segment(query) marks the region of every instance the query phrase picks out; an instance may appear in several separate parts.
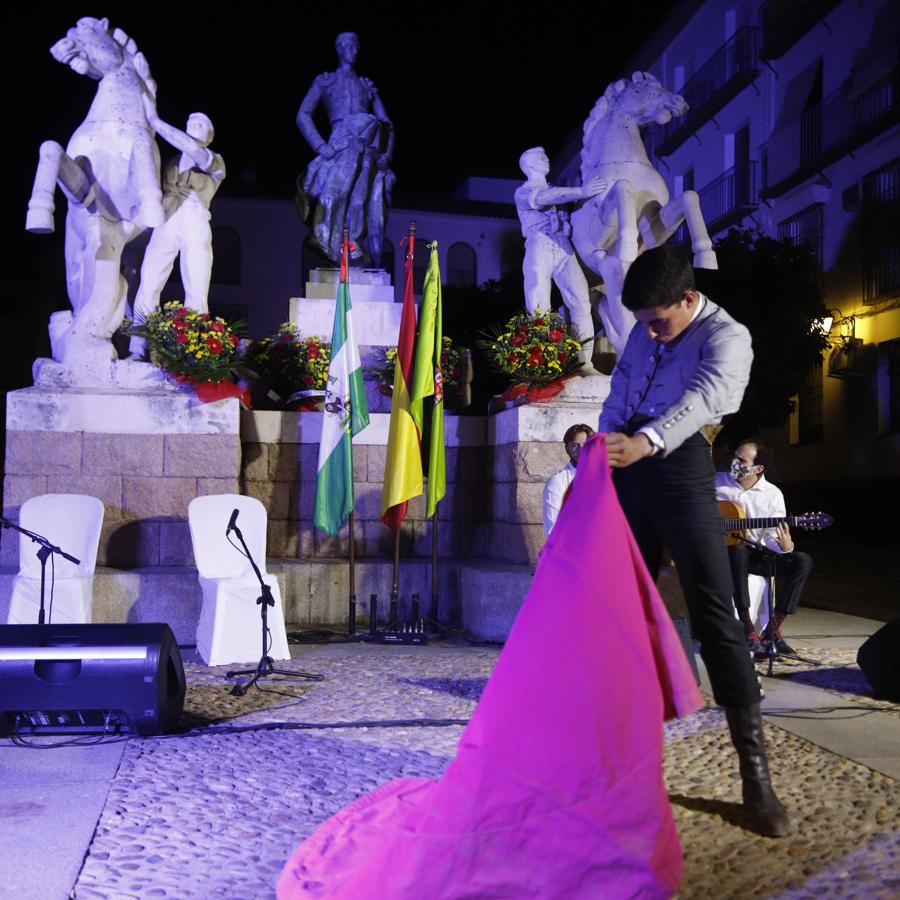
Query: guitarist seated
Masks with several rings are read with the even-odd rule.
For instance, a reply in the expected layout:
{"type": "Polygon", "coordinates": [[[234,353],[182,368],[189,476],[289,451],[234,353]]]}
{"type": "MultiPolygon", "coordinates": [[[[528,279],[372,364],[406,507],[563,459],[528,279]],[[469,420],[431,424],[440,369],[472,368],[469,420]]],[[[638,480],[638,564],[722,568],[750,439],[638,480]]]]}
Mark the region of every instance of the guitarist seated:
{"type": "MultiPolygon", "coordinates": [[[[782,491],[766,480],[764,474],[772,464],[773,452],[757,439],[741,442],[735,451],[729,472],[721,472],[716,475],[716,499],[732,501],[742,507],[747,518],[781,518],[787,515],[782,491]]],[[[781,631],[785,618],[797,609],[801,592],[813,567],[810,555],[794,550],[794,545],[787,522],[782,520],[776,527],[748,531],[745,538],[761,544],[780,554],[776,561],[776,576],[782,581],[777,591],[774,618],[775,649],[778,654],[789,654],[794,652],[784,639],[781,631]]],[[[748,574],[768,575],[768,568],[764,553],[740,542],[728,547],[734,591],[733,600],[747,637],[748,646],[757,659],[765,656],[760,636],[755,630],[750,615],[750,604],[747,578],[748,574]]]]}

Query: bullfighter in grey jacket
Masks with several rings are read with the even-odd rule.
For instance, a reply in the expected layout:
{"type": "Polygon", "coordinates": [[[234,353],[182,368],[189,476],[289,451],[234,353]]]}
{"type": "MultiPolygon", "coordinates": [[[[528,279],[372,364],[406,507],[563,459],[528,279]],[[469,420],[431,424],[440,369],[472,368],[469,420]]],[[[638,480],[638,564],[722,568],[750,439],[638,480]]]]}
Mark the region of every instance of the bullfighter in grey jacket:
{"type": "Polygon", "coordinates": [[[656,576],[664,546],[673,556],[689,611],[693,633],[699,641],[717,704],[724,706],[733,742],[739,755],[745,812],[752,827],[763,834],[781,835],[789,830],[789,819],[770,783],[760,712],[758,683],[740,626],[733,613],[731,579],[721,522],[715,499],[711,442],[724,416],[738,409],[749,378],[752,356],[749,331],[695,289],[690,261],[679,249],[668,244],[641,254],[629,270],[623,290],[623,302],[638,319],[612,377],[611,391],[599,419],[620,500],[650,573],[656,576]]]}

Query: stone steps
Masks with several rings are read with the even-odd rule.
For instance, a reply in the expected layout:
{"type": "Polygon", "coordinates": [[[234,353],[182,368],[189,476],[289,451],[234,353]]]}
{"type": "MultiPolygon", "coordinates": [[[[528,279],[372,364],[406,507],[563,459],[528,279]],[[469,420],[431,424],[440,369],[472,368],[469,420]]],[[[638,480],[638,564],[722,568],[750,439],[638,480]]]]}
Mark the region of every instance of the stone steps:
{"type": "MultiPolygon", "coordinates": [[[[98,623],[167,621],[180,644],[194,643],[202,597],[194,567],[155,567],[129,569],[97,567],[94,583],[93,621],[98,623]]],[[[301,627],[324,624],[346,626],[348,619],[349,573],[347,561],[340,559],[272,559],[267,562],[268,573],[277,578],[284,604],[286,622],[301,627]]],[[[356,581],[358,621],[367,624],[369,596],[374,592],[378,597],[378,621],[385,622],[389,611],[393,566],[390,560],[361,559],[356,562],[356,581]]],[[[399,608],[401,616],[407,614],[413,593],[419,595],[422,614],[428,614],[431,594],[431,566],[428,560],[400,561],[399,608]]],[[[457,613],[459,601],[458,578],[459,560],[441,560],[439,570],[439,617],[442,622],[450,621],[457,613]]],[[[0,568],[0,622],[6,622],[15,568],[0,568]]]]}
{"type": "MultiPolygon", "coordinates": [[[[202,598],[194,567],[156,567],[126,569],[97,567],[94,585],[93,621],[99,623],[164,621],[169,624],[180,644],[193,644],[202,598]]],[[[504,642],[531,584],[535,567],[490,560],[468,560],[448,559],[439,561],[439,619],[443,624],[459,622],[464,631],[477,640],[504,642]]],[[[299,629],[319,625],[346,627],[348,620],[349,570],[345,559],[269,559],[266,570],[277,578],[284,603],[286,623],[299,629]]],[[[356,561],[357,621],[361,626],[368,623],[369,595],[378,594],[378,623],[387,621],[392,583],[393,561],[380,559],[362,559],[356,561]]],[[[416,559],[400,562],[399,607],[401,617],[407,615],[413,594],[419,594],[421,614],[428,615],[431,593],[431,561],[416,559]]],[[[685,615],[681,595],[672,567],[664,567],[658,583],[663,597],[672,615],[685,615]]],[[[0,568],[0,623],[6,620],[15,568],[0,568]]]]}

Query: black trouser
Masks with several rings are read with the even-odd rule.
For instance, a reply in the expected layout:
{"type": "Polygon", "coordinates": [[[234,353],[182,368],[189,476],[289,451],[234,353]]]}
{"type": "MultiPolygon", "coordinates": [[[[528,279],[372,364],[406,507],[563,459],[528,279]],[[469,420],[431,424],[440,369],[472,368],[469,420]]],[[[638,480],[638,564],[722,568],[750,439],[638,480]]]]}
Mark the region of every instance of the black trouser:
{"type": "MultiPolygon", "coordinates": [[[[794,613],[799,605],[799,598],[813,567],[812,559],[808,554],[796,551],[788,553],[778,554],[774,557],[776,577],[784,579],[780,589],[776,591],[776,601],[775,612],[787,615],[794,613]]],[[[770,576],[767,555],[743,543],[727,547],[732,577],[734,604],[738,610],[749,610],[750,602],[747,579],[748,574],[770,576]]]]}
{"type": "Polygon", "coordinates": [[[666,457],[650,457],[613,472],[619,499],[651,575],[657,577],[663,548],[667,547],[675,563],[687,605],[694,635],[701,643],[701,655],[707,668],[716,702],[725,707],[748,707],[760,701],[757,679],[747,648],[742,626],[735,617],[731,599],[732,585],[721,520],[715,498],[713,465],[710,446],[698,433],[666,457]]]}

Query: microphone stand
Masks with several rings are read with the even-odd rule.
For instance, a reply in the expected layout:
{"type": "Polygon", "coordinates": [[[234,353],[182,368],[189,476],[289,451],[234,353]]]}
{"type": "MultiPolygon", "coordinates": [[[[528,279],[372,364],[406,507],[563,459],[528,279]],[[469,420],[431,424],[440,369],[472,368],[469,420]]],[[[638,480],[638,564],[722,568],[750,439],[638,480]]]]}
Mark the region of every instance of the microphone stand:
{"type": "Polygon", "coordinates": [[[60,556],[76,565],[80,565],[81,561],[67,553],[44,537],[21,527],[7,518],[0,516],[0,525],[4,528],[10,528],[21,533],[40,545],[40,549],[36,553],[41,565],[40,602],[39,603],[38,624],[41,625],[45,624],[45,577],[47,559],[54,553],[60,556]]]}
{"type": "Polygon", "coordinates": [[[767,599],[768,620],[761,636],[761,642],[765,652],[765,656],[768,661],[766,676],[771,678],[773,674],[773,664],[775,659],[789,658],[815,666],[821,665],[821,661],[803,657],[796,653],[778,653],[775,647],[776,565],[778,557],[782,555],[761,542],[757,542],[750,539],[733,534],[736,539],[762,554],[765,560],[767,571],[766,577],[768,586],[767,599]]]}
{"type": "Polygon", "coordinates": [[[318,681],[325,679],[321,674],[275,668],[273,659],[268,655],[267,639],[268,635],[268,608],[275,605],[271,587],[264,582],[260,571],[252,556],[239,528],[235,522],[237,510],[235,510],[229,527],[237,536],[259,582],[261,593],[256,602],[261,608],[262,648],[261,658],[256,668],[230,671],[225,674],[227,678],[250,675],[250,680],[242,684],[235,684],[230,693],[235,696],[243,696],[251,686],[258,686],[258,680],[275,674],[318,681]]]}

